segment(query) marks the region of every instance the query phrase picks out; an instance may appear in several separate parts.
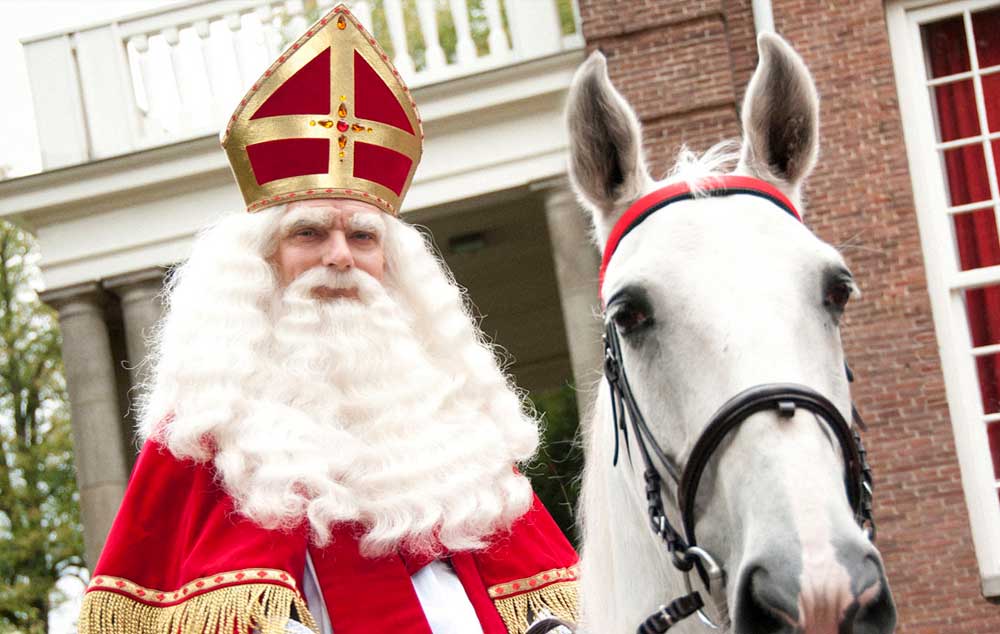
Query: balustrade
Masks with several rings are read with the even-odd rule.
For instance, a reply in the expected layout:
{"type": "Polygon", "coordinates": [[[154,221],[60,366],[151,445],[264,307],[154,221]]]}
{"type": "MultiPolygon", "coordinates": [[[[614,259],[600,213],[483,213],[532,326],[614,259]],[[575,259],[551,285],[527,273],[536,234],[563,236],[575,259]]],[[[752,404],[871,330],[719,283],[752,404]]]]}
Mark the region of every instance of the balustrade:
{"type": "MultiPolygon", "coordinates": [[[[40,135],[44,168],[49,169],[150,147],[218,131],[236,102],[279,51],[333,5],[335,0],[195,0],[77,30],[36,37],[24,42],[40,135]],[[75,84],[53,86],[50,77],[76,78],[75,84]],[[82,121],[84,134],[69,130],[69,121],[82,121]],[[79,105],[78,117],[67,117],[66,108],[79,105]],[[52,129],[52,120],[64,122],[52,129]],[[67,138],[77,146],[66,147],[67,138]]],[[[510,63],[582,46],[573,0],[356,0],[347,3],[357,18],[378,38],[411,88],[478,72],[510,63]]]]}

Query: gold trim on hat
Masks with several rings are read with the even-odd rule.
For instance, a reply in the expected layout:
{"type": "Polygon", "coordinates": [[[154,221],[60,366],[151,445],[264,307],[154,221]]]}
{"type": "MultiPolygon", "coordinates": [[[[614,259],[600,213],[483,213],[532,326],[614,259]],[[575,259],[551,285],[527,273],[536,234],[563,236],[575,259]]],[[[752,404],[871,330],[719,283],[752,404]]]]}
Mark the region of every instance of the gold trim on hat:
{"type": "Polygon", "coordinates": [[[374,204],[390,214],[397,216],[401,202],[410,186],[422,153],[423,132],[420,118],[412,96],[384,51],[344,5],[338,5],[314,24],[265,71],[236,108],[221,136],[221,141],[249,211],[299,199],[318,198],[352,198],[374,204]],[[261,185],[256,180],[246,148],[256,143],[292,138],[322,138],[330,141],[329,172],[278,179],[261,185]],[[286,115],[256,119],[250,118],[282,85],[327,48],[331,49],[330,113],[286,115]],[[380,122],[360,118],[355,115],[354,51],[363,57],[399,102],[414,134],[380,122]],[[354,176],[354,141],[385,147],[411,158],[412,164],[399,194],[380,184],[354,176]],[[338,130],[336,124],[342,120],[349,125],[347,132],[338,130]],[[342,103],[347,109],[347,117],[337,115],[342,103]],[[347,141],[342,149],[338,141],[342,135],[347,141]]]}

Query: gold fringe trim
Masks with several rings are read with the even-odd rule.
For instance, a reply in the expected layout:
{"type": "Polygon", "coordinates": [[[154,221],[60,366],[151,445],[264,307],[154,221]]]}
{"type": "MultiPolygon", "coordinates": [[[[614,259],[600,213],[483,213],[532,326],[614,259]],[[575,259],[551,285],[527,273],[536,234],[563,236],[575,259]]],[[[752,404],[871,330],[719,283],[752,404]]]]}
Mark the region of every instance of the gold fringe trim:
{"type": "Polygon", "coordinates": [[[578,609],[577,584],[575,580],[555,583],[539,589],[495,600],[495,605],[506,627],[510,634],[524,634],[533,622],[545,616],[553,616],[575,624],[579,620],[578,609]]]}
{"type": "Polygon", "coordinates": [[[235,585],[213,590],[194,596],[174,605],[164,606],[148,605],[130,597],[107,591],[90,591],[84,597],[77,634],[248,634],[256,628],[260,634],[284,634],[293,604],[304,624],[315,632],[319,630],[304,601],[295,590],[278,585],[257,583],[235,585]]]}

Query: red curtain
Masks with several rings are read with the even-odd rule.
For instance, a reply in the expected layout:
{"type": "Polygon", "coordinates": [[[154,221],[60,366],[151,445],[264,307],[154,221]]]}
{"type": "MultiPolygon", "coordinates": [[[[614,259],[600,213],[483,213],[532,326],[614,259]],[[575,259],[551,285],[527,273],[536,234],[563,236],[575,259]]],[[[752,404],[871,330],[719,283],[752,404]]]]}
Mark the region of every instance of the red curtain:
{"type": "MultiPolygon", "coordinates": [[[[1000,264],[1000,243],[993,208],[953,216],[960,268],[965,270],[1000,264]]],[[[983,144],[977,143],[943,152],[951,205],[959,205],[991,199],[983,144]]],[[[970,79],[935,87],[934,91],[941,142],[982,135],[976,104],[973,83],[970,79]]],[[[958,17],[925,26],[924,36],[932,77],[941,77],[971,70],[963,18],[958,17]]],[[[966,308],[973,344],[979,346],[1000,343],[1000,285],[965,292],[966,308]]],[[[981,69],[1000,63],[1000,9],[974,14],[973,26],[978,59],[981,69]]],[[[976,359],[984,410],[988,413],[1000,412],[1000,355],[988,355],[976,359]]],[[[985,101],[988,105],[990,131],[1000,129],[996,108],[1000,100],[1000,76],[994,75],[983,82],[985,101]]],[[[1000,423],[989,425],[988,432],[995,477],[1000,479],[1000,423]]],[[[1000,143],[993,143],[995,162],[1000,162],[1000,143]]]]}

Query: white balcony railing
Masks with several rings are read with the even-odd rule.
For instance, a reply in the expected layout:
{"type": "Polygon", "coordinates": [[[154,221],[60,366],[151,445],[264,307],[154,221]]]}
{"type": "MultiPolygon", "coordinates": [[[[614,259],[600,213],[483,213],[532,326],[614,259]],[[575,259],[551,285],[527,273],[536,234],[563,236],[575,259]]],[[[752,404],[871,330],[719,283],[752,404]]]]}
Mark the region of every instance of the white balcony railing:
{"type": "MultiPolygon", "coordinates": [[[[283,47],[333,4],[336,0],[184,0],[162,8],[108,22],[31,38],[23,42],[33,96],[44,170],[72,165],[217,132],[241,96],[283,47]]],[[[354,0],[347,3],[358,18],[378,38],[411,88],[475,73],[583,45],[574,0],[354,0]]]]}

